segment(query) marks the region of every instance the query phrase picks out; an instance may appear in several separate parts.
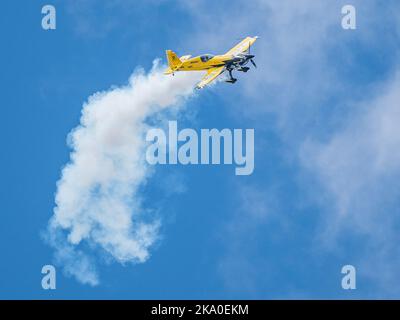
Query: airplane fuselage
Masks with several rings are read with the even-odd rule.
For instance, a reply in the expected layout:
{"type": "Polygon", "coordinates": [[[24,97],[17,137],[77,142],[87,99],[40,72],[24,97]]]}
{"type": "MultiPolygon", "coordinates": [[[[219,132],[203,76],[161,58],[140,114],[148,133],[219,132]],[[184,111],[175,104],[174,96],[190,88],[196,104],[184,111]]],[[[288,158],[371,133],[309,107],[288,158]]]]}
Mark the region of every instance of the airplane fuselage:
{"type": "Polygon", "coordinates": [[[206,55],[204,55],[200,56],[194,57],[184,61],[183,62],[175,71],[198,71],[205,70],[226,65],[231,59],[232,61],[232,56],[224,55],[213,56],[213,57],[208,60],[204,62],[206,55]]]}
{"type": "Polygon", "coordinates": [[[225,66],[229,69],[231,66],[233,70],[237,67],[245,65],[250,59],[254,57],[253,55],[243,54],[237,56],[229,55],[215,55],[217,56],[205,55],[197,56],[183,61],[182,64],[177,67],[174,71],[197,71],[206,70],[218,67],[225,66]]]}

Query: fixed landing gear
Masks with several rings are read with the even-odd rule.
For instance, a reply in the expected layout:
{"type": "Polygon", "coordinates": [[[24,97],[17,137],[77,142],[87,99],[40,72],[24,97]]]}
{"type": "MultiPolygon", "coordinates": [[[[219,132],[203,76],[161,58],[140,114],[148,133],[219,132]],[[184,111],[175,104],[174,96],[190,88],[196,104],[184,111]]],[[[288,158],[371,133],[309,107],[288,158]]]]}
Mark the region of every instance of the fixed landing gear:
{"type": "Polygon", "coordinates": [[[227,80],[226,81],[227,83],[231,83],[233,84],[238,80],[235,78],[233,78],[232,74],[232,70],[227,70],[229,71],[229,76],[231,77],[227,80]]]}
{"type": "Polygon", "coordinates": [[[237,70],[245,73],[251,68],[247,67],[242,67],[237,70]]]}
{"type": "Polygon", "coordinates": [[[225,82],[234,84],[237,80],[236,78],[232,78],[225,81],[225,82]]]}

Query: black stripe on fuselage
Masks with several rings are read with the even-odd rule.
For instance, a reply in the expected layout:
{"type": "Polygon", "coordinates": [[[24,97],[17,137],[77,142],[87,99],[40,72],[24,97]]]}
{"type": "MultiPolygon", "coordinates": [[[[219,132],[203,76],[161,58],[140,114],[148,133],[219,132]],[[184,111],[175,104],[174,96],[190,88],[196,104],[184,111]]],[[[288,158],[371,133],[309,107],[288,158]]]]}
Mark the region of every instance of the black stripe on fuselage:
{"type": "Polygon", "coordinates": [[[221,64],[211,65],[210,68],[214,68],[223,66],[227,65],[225,63],[221,64]]]}

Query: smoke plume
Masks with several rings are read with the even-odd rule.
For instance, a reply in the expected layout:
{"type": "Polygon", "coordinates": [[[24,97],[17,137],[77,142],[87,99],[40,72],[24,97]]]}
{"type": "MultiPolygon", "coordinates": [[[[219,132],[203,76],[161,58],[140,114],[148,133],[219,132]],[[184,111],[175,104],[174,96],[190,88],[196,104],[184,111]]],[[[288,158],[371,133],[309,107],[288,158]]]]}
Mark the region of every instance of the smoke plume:
{"type": "Polygon", "coordinates": [[[145,161],[145,150],[146,144],[144,136],[148,128],[147,120],[164,109],[180,105],[193,94],[193,88],[200,75],[191,73],[178,74],[174,77],[163,75],[161,68],[155,60],[152,70],[147,75],[142,71],[136,72],[130,77],[128,85],[121,87],[114,87],[107,91],[93,94],[83,106],[80,124],[69,134],[68,143],[72,150],[69,163],[63,168],[61,177],[57,184],[54,213],[49,222],[46,239],[55,250],[56,265],[61,265],[67,275],[74,276],[79,282],[94,285],[99,283],[95,260],[99,253],[120,263],[143,263],[149,258],[149,250],[158,238],[160,221],[148,216],[140,202],[139,189],[150,175],[151,171],[145,161]]]}

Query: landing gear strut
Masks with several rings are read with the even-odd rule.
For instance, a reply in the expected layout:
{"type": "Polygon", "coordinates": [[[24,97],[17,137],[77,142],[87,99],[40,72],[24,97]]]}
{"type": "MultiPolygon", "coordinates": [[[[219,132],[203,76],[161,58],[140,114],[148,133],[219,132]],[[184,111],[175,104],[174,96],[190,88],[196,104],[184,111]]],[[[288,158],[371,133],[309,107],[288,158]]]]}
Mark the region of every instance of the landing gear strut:
{"type": "Polygon", "coordinates": [[[228,70],[229,72],[230,79],[226,80],[226,82],[231,83],[232,83],[232,84],[236,82],[238,80],[235,78],[233,78],[232,74],[232,70],[228,70]]]}

